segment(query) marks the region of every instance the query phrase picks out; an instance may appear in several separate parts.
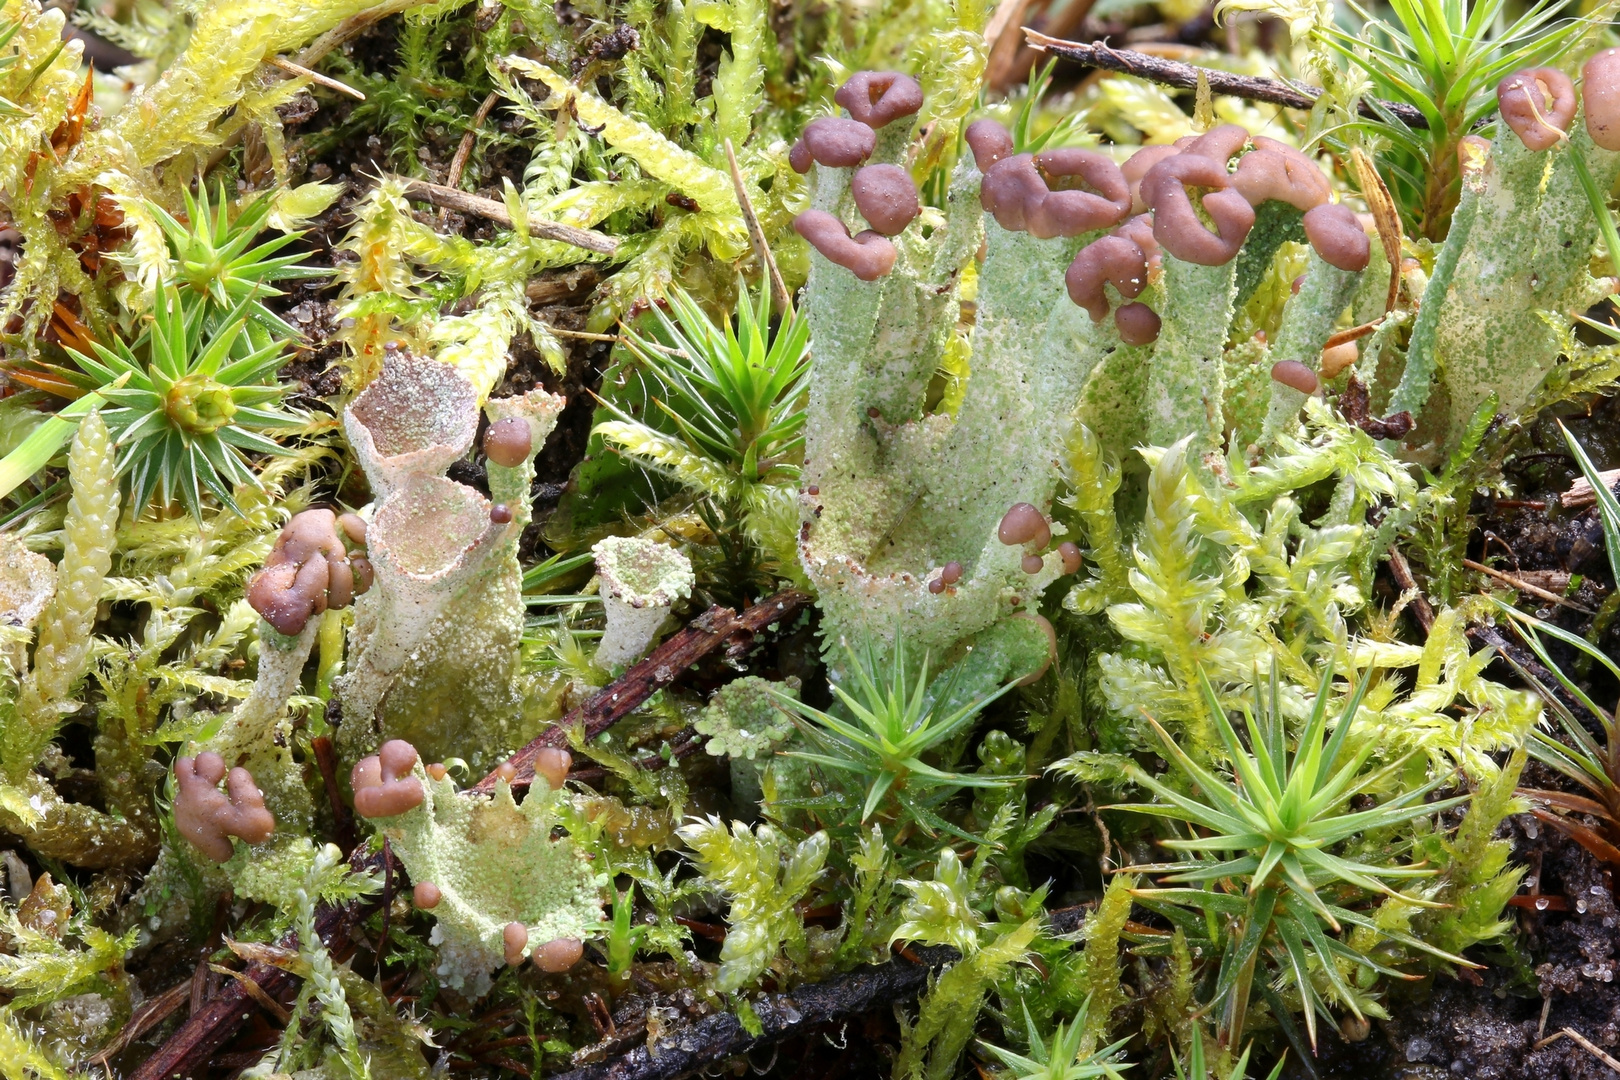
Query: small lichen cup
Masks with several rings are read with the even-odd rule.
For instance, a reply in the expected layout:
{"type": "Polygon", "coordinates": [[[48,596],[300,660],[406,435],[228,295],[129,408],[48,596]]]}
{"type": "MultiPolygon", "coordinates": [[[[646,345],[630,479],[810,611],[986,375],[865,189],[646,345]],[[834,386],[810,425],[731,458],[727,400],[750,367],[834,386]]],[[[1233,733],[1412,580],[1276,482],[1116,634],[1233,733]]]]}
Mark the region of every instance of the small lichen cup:
{"type": "Polygon", "coordinates": [[[593,547],[607,623],[595,656],[595,663],[605,668],[631,663],[646,652],[675,600],[688,598],[695,578],[689,560],[675,548],[642,538],[608,537],[593,547]]]}

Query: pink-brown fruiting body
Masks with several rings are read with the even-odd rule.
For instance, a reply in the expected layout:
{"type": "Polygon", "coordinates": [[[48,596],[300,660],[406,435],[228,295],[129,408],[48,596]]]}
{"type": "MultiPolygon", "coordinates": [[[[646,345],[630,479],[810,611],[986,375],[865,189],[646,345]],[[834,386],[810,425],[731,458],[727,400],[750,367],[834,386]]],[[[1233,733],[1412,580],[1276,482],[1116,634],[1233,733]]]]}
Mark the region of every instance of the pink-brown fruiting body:
{"type": "Polygon", "coordinates": [[[533,951],[533,961],[540,970],[549,973],[559,973],[571,970],[583,957],[583,943],[577,939],[559,938],[546,942],[533,951]]]}
{"type": "Polygon", "coordinates": [[[382,745],[377,754],[365,757],[356,763],[351,774],[354,808],[361,816],[369,819],[397,816],[421,804],[425,798],[425,791],[420,781],[410,774],[420,757],[414,747],[403,740],[390,740],[382,745]]]}
{"type": "Polygon", "coordinates": [[[513,518],[513,514],[510,508],[504,504],[496,504],[491,507],[489,518],[492,524],[499,525],[511,524],[513,518]]]}
{"type": "Polygon", "coordinates": [[[1012,505],[1005,513],[998,526],[998,539],[1002,544],[1010,546],[1032,544],[1037,548],[1044,548],[1051,540],[1050,524],[1038,508],[1026,501],[1012,505]]]}
{"type": "Polygon", "coordinates": [[[884,236],[899,235],[920,213],[919,193],[909,174],[901,167],[889,164],[878,164],[861,167],[852,175],[850,189],[857,209],[873,230],[884,236]]]}
{"type": "Polygon", "coordinates": [[[1079,235],[1118,224],[1129,214],[1129,189],[1117,165],[1098,153],[1076,149],[1061,149],[1036,155],[1019,154],[999,160],[986,171],[980,190],[981,205],[1008,231],[1026,231],[1038,238],[1079,235]],[[1077,180],[1093,190],[1067,187],[1070,180],[1077,180]],[[1060,186],[1053,189],[1050,180],[1055,180],[1060,186]]]}
{"type": "Polygon", "coordinates": [[[1504,78],[1497,86],[1497,99],[1502,119],[1528,149],[1538,152],[1550,149],[1563,140],[1574,118],[1577,106],[1577,99],[1572,81],[1562,72],[1550,66],[1519,70],[1504,78]]]}
{"type": "Polygon", "coordinates": [[[1031,554],[1023,556],[1021,563],[1021,568],[1025,574],[1032,576],[1041,572],[1044,564],[1042,557],[1038,555],[1031,554]]]}
{"type": "Polygon", "coordinates": [[[523,961],[525,949],[528,943],[528,931],[524,924],[515,921],[507,923],[503,930],[504,957],[508,966],[517,966],[523,961]]]}
{"type": "Polygon", "coordinates": [[[1070,300],[1086,310],[1094,322],[1100,322],[1109,312],[1109,303],[1104,288],[1104,284],[1112,284],[1122,297],[1136,298],[1147,284],[1149,270],[1147,257],[1136,243],[1122,235],[1112,234],[1093,241],[1078,252],[1065,273],[1065,284],[1070,300]]]}
{"type": "Polygon", "coordinates": [[[876,133],[866,124],[840,117],[824,116],[811,121],[804,130],[802,141],[811,159],[826,167],[847,168],[856,166],[867,159],[875,148],[876,133]]]}
{"type": "Polygon", "coordinates": [[[1079,148],[1059,148],[1034,155],[1034,165],[1045,178],[1049,193],[1031,213],[1031,232],[1038,237],[1074,236],[1119,224],[1130,214],[1131,196],[1128,184],[1118,165],[1100,153],[1079,148]],[[1079,181],[1084,187],[1076,187],[1072,181],[1079,181]]]}
{"type": "Polygon", "coordinates": [[[485,434],[483,445],[486,456],[492,463],[505,468],[517,468],[528,459],[532,450],[532,431],[528,421],[520,417],[507,417],[491,424],[485,434]]]}
{"type": "Polygon", "coordinates": [[[904,116],[915,114],[923,105],[923,95],[920,85],[908,75],[892,71],[857,71],[839,88],[834,97],[836,103],[848,111],[852,118],[877,130],[904,116]]]}
{"type": "Polygon", "coordinates": [[[366,545],[368,525],[365,519],[354,513],[345,513],[337,517],[337,525],[349,543],[362,548],[366,545]]]}
{"type": "Polygon", "coordinates": [[[1316,207],[1304,213],[1303,224],[1307,239],[1320,257],[1330,265],[1344,271],[1359,272],[1365,269],[1370,259],[1370,241],[1358,218],[1349,208],[1339,203],[1328,203],[1316,207]]]}
{"type": "Polygon", "coordinates": [[[1123,344],[1143,347],[1156,341],[1162,327],[1162,320],[1152,308],[1142,302],[1134,302],[1120,307],[1114,314],[1116,329],[1123,344]]]}
{"type": "Polygon", "coordinates": [[[1335,378],[1348,367],[1355,363],[1360,355],[1356,341],[1348,341],[1324,349],[1321,355],[1319,370],[1320,377],[1329,380],[1335,378]]]}
{"type": "Polygon", "coordinates": [[[1250,143],[1250,134],[1243,126],[1235,124],[1224,124],[1196,136],[1180,148],[1183,153],[1201,156],[1225,165],[1231,157],[1250,143]]]}
{"type": "Polygon", "coordinates": [[[196,756],[178,758],[174,766],[177,790],[173,808],[177,831],[212,861],[223,863],[235,854],[231,838],[236,837],[249,844],[261,843],[274,833],[275,820],[248,770],[239,767],[227,770],[223,759],[217,753],[205,752],[196,756]],[[226,780],[226,792],[220,792],[217,786],[222,778],[226,780]]]}
{"type": "Polygon", "coordinates": [[[964,571],[961,563],[957,561],[950,561],[941,569],[940,580],[947,586],[955,584],[961,580],[964,571]]]}
{"type": "Polygon", "coordinates": [[[1073,574],[1079,571],[1082,565],[1082,555],[1078,545],[1072,542],[1066,541],[1059,545],[1058,550],[1064,574],[1073,574]]]}
{"type": "Polygon", "coordinates": [[[1127,183],[1132,202],[1132,213],[1138,215],[1145,214],[1149,205],[1144,201],[1141,191],[1141,185],[1144,178],[1154,165],[1180,152],[1177,146],[1166,144],[1145,147],[1137,151],[1121,165],[1121,172],[1127,183]]]}
{"type": "Polygon", "coordinates": [[[1283,360],[1274,364],[1271,370],[1271,377],[1274,381],[1308,395],[1316,393],[1320,384],[1316,373],[1303,363],[1293,360],[1283,360]]]}
{"type": "Polygon", "coordinates": [[[807,174],[814,161],[802,137],[794,142],[789,152],[788,159],[790,167],[798,174],[807,174]]]}
{"type": "Polygon", "coordinates": [[[1620,150],[1620,48],[1611,48],[1600,51],[1587,60],[1582,69],[1582,94],[1585,110],[1585,121],[1589,135],[1595,144],[1605,150],[1614,151],[1620,150]]]}
{"type": "Polygon", "coordinates": [[[442,898],[441,890],[432,881],[425,881],[414,884],[413,892],[413,903],[416,908],[424,910],[431,910],[439,904],[442,898]]]}
{"type": "Polygon", "coordinates": [[[566,750],[550,747],[539,750],[534,762],[534,771],[536,775],[543,777],[551,790],[559,790],[564,787],[572,761],[571,754],[566,750]]]}
{"type": "Polygon", "coordinates": [[[1281,149],[1258,149],[1245,155],[1240,161],[1231,183],[1253,207],[1272,199],[1283,202],[1305,211],[1328,202],[1331,196],[1330,184],[1313,162],[1302,154],[1285,146],[1281,149]]]}
{"type": "Polygon", "coordinates": [[[970,124],[965,133],[964,138],[972,153],[977,167],[982,172],[988,171],[989,167],[1013,154],[1014,144],[1011,136],[1001,124],[991,119],[981,119],[970,124]]]}
{"type": "Polygon", "coordinates": [[[807,210],[794,219],[795,230],[829,261],[851,271],[860,280],[873,281],[891,272],[897,257],[897,251],[889,240],[872,231],[865,231],[852,238],[842,223],[832,214],[817,210],[807,210]]]}
{"type": "Polygon", "coordinates": [[[1142,196],[1154,213],[1153,237],[1165,251],[1186,262],[1210,266],[1222,265],[1235,258],[1254,223],[1254,209],[1242,195],[1231,188],[1224,162],[1197,154],[1183,153],[1159,162],[1148,171],[1141,184],[1142,196]],[[1192,205],[1188,187],[1207,188],[1200,205],[1217,227],[1214,234],[1205,227],[1192,205]]]}
{"type": "Polygon", "coordinates": [[[348,535],[348,525],[340,536],[337,516],[329,509],[310,509],[295,515],[281,531],[261,570],[247,583],[246,594],[250,604],[277,632],[291,636],[300,633],[310,618],[329,609],[346,607],[356,593],[354,573],[342,535],[348,535]]]}

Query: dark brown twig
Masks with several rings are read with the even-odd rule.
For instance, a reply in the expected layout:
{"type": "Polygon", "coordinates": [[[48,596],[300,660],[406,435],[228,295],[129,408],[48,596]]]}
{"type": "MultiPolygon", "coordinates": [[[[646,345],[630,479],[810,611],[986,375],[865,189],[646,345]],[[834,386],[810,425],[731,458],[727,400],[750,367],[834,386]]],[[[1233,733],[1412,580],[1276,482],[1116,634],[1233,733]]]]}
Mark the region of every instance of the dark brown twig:
{"type": "MultiPolygon", "coordinates": [[[[583,723],[589,736],[598,734],[675,680],[687,668],[727,643],[744,649],[753,636],[774,623],[792,618],[811,598],[790,589],[750,607],[740,616],[723,607],[711,608],[615,681],[511,758],[521,784],[533,778],[533,759],[544,746],[566,746],[569,727],[583,723]]],[[[246,1020],[260,995],[248,992],[244,980],[252,982],[268,999],[287,999],[296,983],[295,975],[256,960],[224,987],[222,993],[203,1004],[128,1080],[161,1080],[190,1075],[216,1054],[246,1020]]],[[[375,905],[370,901],[318,907],[315,923],[318,934],[329,947],[347,940],[354,928],[375,905]]],[[[350,858],[351,865],[374,872],[383,867],[382,853],[367,854],[362,846],[350,858]]],[[[494,789],[494,772],[472,790],[488,792],[494,789]]],[[[296,938],[285,938],[282,947],[296,948],[296,938]]]]}
{"type": "Polygon", "coordinates": [[[452,159],[445,186],[454,189],[459,189],[460,181],[475,144],[477,132],[499,99],[499,92],[492,91],[484,100],[476,111],[452,159]]]}
{"type": "MultiPolygon", "coordinates": [[[[818,983],[805,986],[752,1003],[763,1030],[759,1036],[750,1036],[736,1017],[726,1012],[710,1016],[668,1034],[650,1046],[642,1045],[609,1061],[585,1064],[552,1080],[676,1080],[702,1070],[711,1070],[721,1062],[829,1024],[835,1024],[915,998],[939,969],[961,958],[954,948],[913,946],[884,964],[863,966],[818,983]]],[[[1057,936],[1079,929],[1089,908],[1077,907],[1049,913],[1049,932],[1057,936]]]]}
{"type": "MultiPolygon", "coordinates": [[[[229,982],[219,994],[206,1002],[145,1062],[129,1075],[128,1080],[170,1080],[177,1076],[191,1076],[209,1062],[264,998],[280,1001],[289,997],[298,980],[295,975],[256,961],[229,982]],[[250,980],[261,993],[251,994],[244,986],[250,980]]],[[[339,905],[323,904],[316,911],[315,927],[322,941],[330,948],[348,940],[353,929],[371,909],[371,902],[353,902],[339,905]]],[[[354,869],[376,871],[381,856],[367,856],[362,848],[349,860],[354,869]]],[[[290,935],[281,942],[285,947],[296,948],[296,937],[290,935]]]]}
{"type": "MultiPolygon", "coordinates": [[[[1024,33],[1030,48],[1090,67],[1130,75],[1153,82],[1188,90],[1196,89],[1201,75],[1206,81],[1211,93],[1236,97],[1308,111],[1322,93],[1320,89],[1260,77],[1244,76],[1156,57],[1135,51],[1114,49],[1103,43],[1083,43],[1052,38],[1026,27],[1024,33]]],[[[1426,129],[1428,125],[1421,111],[1409,105],[1380,101],[1376,105],[1364,99],[1359,104],[1360,115],[1374,119],[1383,119],[1382,113],[1393,115],[1411,128],[1426,129]]]]}
{"type": "Polygon", "coordinates": [[[1435,619],[1434,610],[1422,593],[1418,586],[1407,561],[1397,548],[1391,546],[1388,553],[1391,572],[1398,586],[1405,592],[1412,595],[1410,606],[1426,637],[1432,629],[1435,619]]]}
{"type": "MultiPolygon", "coordinates": [[[[717,606],[708,610],[609,685],[502,763],[516,768],[514,786],[522,786],[534,778],[533,764],[541,749],[567,747],[569,730],[581,726],[587,738],[592,738],[623,718],[691,666],[734,637],[746,640],[772,624],[792,618],[811,598],[801,592],[788,589],[750,607],[739,616],[730,609],[717,606]]],[[[496,769],[469,790],[486,794],[494,791],[500,772],[496,769]]]]}
{"type": "Polygon", "coordinates": [[[193,984],[198,978],[193,975],[153,998],[149,999],[136,1009],[129,1020],[122,1028],[112,1042],[90,1060],[90,1064],[104,1068],[130,1045],[164,1020],[190,998],[193,984]]]}
{"type": "MultiPolygon", "coordinates": [[[[405,198],[480,216],[508,229],[515,227],[514,222],[504,203],[445,186],[402,177],[394,177],[403,184],[405,198]]],[[[618,246],[615,240],[599,232],[531,218],[528,224],[529,234],[536,238],[558,242],[601,254],[612,255],[618,246]]]]}
{"type": "Polygon", "coordinates": [[[343,798],[337,772],[337,755],[330,736],[318,736],[310,741],[317,768],[320,773],[333,817],[334,829],[334,838],[342,849],[352,851],[357,843],[352,812],[343,798]]]}

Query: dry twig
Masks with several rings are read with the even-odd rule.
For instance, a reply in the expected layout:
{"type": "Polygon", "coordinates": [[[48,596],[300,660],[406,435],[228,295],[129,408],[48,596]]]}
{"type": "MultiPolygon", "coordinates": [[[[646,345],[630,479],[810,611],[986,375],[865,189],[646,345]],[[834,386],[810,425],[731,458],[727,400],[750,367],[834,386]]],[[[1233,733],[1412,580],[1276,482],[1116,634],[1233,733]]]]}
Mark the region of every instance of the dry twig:
{"type": "MultiPolygon", "coordinates": [[[[618,679],[518,751],[502,765],[515,767],[514,786],[526,785],[534,776],[533,764],[541,749],[567,747],[569,730],[580,726],[588,739],[607,729],[675,679],[692,665],[727,642],[736,639],[738,648],[745,648],[760,631],[773,624],[790,619],[811,599],[806,594],[788,589],[754,605],[739,615],[724,607],[714,606],[629,669],[618,679]]],[[[493,793],[501,771],[497,768],[469,790],[478,793],[493,793]]]]}
{"type": "MultiPolygon", "coordinates": [[[[514,228],[514,223],[505,205],[501,202],[448,187],[403,177],[396,177],[403,185],[406,198],[483,217],[505,228],[514,228]]],[[[618,246],[615,240],[599,232],[531,218],[527,227],[532,237],[563,243],[601,254],[612,255],[618,246]]]]}
{"type": "Polygon", "coordinates": [[[1589,616],[1596,615],[1595,611],[1574,603],[1554,593],[1515,576],[1470,559],[1465,558],[1461,561],[1465,567],[1490,576],[1517,590],[1589,616]]]}
{"type": "Polygon", "coordinates": [[[1572,1028],[1566,1027],[1558,1032],[1535,1043],[1534,1048],[1538,1050],[1554,1042],[1560,1038],[1567,1037],[1585,1049],[1606,1066],[1620,1073],[1620,1062],[1597,1046],[1572,1028]]]}
{"type": "MultiPolygon", "coordinates": [[[[1153,82],[1188,90],[1196,89],[1201,75],[1205,79],[1211,93],[1236,97],[1308,111],[1322,93],[1320,89],[1262,77],[1244,76],[1156,57],[1135,51],[1114,49],[1105,44],[1067,41],[1051,37],[1025,27],[1024,33],[1030,48],[1090,67],[1133,76],[1153,82]]],[[[1378,102],[1376,106],[1364,99],[1358,108],[1362,116],[1381,120],[1383,111],[1394,116],[1411,128],[1428,128],[1422,113],[1412,106],[1390,102],[1378,102]]]]}

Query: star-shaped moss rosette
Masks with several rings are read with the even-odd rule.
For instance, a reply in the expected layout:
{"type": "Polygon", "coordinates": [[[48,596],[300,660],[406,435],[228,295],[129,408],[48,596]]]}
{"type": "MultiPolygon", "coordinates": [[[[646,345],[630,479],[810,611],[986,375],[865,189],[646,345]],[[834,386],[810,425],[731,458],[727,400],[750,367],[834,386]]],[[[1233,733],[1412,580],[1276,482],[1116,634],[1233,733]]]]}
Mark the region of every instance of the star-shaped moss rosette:
{"type": "Polygon", "coordinates": [[[232,485],[260,486],[244,452],[279,455],[284,449],[264,433],[301,427],[307,418],[276,407],[286,388],[273,379],[288,357],[279,339],[232,359],[231,353],[245,327],[251,300],[236,305],[217,332],[205,333],[204,304],[186,299],[173,285],[161,288],[151,327],[131,345],[117,340],[113,349],[93,342],[95,358],[69,349],[80,370],[57,368],[56,373],[81,392],[95,392],[110,405],[101,413],[119,448],[118,473],[127,478],[136,512],[143,511],[155,492],[166,502],[179,498],[194,516],[199,516],[203,489],[236,512],[232,485]]]}
{"type": "Polygon", "coordinates": [[[275,191],[268,191],[244,206],[233,222],[228,216],[229,203],[222,183],[211,206],[206,188],[199,184],[198,194],[184,193],[187,222],[182,223],[155,202],[146,204],[166,235],[172,256],[171,273],[176,283],[210,300],[221,313],[244,305],[247,317],[270,328],[273,333],[284,338],[298,337],[300,332],[263,306],[262,299],[282,295],[271,282],[323,275],[323,270],[295,265],[301,256],[276,254],[303,234],[284,233],[252,248],[253,241],[267,227],[275,202],[275,191]]]}
{"type": "Polygon", "coordinates": [[[459,794],[449,778],[433,780],[417,762],[412,773],[426,792],[422,802],[405,812],[376,821],[418,888],[430,883],[436,924],[431,941],[439,947],[438,974],[451,986],[479,996],[488,990],[491,972],[507,960],[509,927],[515,922],[527,930],[525,941],[516,951],[524,956],[559,938],[581,942],[595,934],[601,924],[601,894],[607,883],[568,836],[552,839],[559,794],[540,782],[532,786],[519,807],[505,781],[499,782],[493,799],[459,794]]]}

